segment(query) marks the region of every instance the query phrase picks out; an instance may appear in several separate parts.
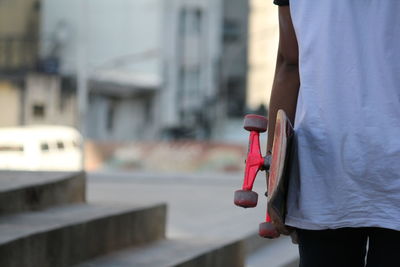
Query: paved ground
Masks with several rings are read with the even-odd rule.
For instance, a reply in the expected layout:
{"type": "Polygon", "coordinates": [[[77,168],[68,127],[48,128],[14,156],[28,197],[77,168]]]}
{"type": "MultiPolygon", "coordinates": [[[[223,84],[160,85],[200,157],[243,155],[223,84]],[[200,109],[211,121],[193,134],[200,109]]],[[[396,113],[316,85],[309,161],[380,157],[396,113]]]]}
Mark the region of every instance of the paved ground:
{"type": "MultiPolygon", "coordinates": [[[[259,193],[259,206],[254,209],[244,209],[233,206],[233,192],[241,186],[242,175],[214,174],[184,174],[130,173],[89,173],[88,201],[112,201],[118,203],[147,204],[151,203],[164,202],[168,203],[167,237],[188,237],[233,238],[238,238],[248,235],[257,231],[258,225],[264,218],[265,210],[265,199],[262,195],[264,191],[264,182],[261,173],[256,182],[255,190],[259,193]]],[[[268,245],[265,249],[260,249],[249,258],[247,265],[251,267],[266,266],[272,267],[282,266],[280,258],[291,257],[296,253],[297,247],[291,244],[289,239],[281,239],[272,246],[268,245]],[[274,261],[270,255],[274,255],[274,261]]]]}

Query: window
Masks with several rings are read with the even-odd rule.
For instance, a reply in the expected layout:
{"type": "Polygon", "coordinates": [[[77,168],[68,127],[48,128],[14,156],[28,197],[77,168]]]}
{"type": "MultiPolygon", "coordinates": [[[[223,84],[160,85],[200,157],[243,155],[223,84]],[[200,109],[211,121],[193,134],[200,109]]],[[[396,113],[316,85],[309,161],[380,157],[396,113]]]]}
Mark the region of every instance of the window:
{"type": "Polygon", "coordinates": [[[189,22],[189,31],[192,33],[196,34],[200,34],[201,33],[202,13],[201,9],[197,9],[199,8],[192,10],[190,14],[191,14],[189,22]]]}
{"type": "Polygon", "coordinates": [[[45,106],[42,104],[37,104],[33,105],[33,116],[36,118],[44,118],[45,116],[45,106]]]}
{"type": "Polygon", "coordinates": [[[145,117],[145,123],[150,124],[153,122],[153,118],[152,105],[152,99],[148,98],[144,100],[144,108],[145,114],[144,119],[145,117]]]}
{"type": "Polygon", "coordinates": [[[181,35],[185,35],[186,33],[186,19],[187,13],[186,9],[182,9],[180,10],[179,19],[179,27],[180,33],[181,35]]]}
{"type": "Polygon", "coordinates": [[[201,33],[202,27],[202,10],[198,8],[184,8],[180,10],[179,26],[181,34],[182,35],[198,35],[201,33]]]}
{"type": "Polygon", "coordinates": [[[229,77],[227,83],[227,92],[228,116],[231,117],[241,117],[244,115],[245,101],[246,97],[245,84],[245,80],[241,77],[229,77]]]}
{"type": "Polygon", "coordinates": [[[106,118],[106,128],[108,131],[112,131],[114,129],[115,119],[116,101],[117,100],[111,100],[108,102],[108,106],[106,118]]]}
{"type": "Polygon", "coordinates": [[[193,68],[187,69],[181,68],[179,75],[179,84],[178,97],[181,111],[182,110],[188,111],[187,110],[195,108],[196,105],[200,103],[201,98],[200,89],[200,77],[201,73],[199,68],[193,68]]]}
{"type": "Polygon", "coordinates": [[[49,144],[47,143],[41,143],[41,151],[46,152],[50,151],[49,150],[49,144]]]}
{"type": "Polygon", "coordinates": [[[231,19],[227,19],[224,21],[223,36],[223,41],[226,42],[234,42],[239,40],[240,38],[241,33],[240,32],[240,23],[237,21],[231,19]]]}
{"type": "Polygon", "coordinates": [[[195,98],[197,102],[199,99],[197,98],[201,95],[199,95],[200,87],[199,82],[200,84],[200,72],[199,68],[192,68],[194,69],[190,69],[186,72],[185,79],[185,83],[186,81],[185,88],[186,92],[185,92],[188,97],[192,99],[195,98]]]}
{"type": "Polygon", "coordinates": [[[57,141],[56,146],[57,144],[57,149],[62,150],[66,149],[65,148],[64,143],[60,141],[57,141]]]}

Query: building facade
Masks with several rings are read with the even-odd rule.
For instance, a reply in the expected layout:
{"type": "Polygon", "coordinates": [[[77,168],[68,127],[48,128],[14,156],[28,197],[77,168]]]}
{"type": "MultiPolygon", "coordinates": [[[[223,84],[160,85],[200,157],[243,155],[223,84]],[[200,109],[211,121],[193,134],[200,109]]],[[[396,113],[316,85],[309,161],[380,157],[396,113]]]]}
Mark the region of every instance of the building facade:
{"type": "Polygon", "coordinates": [[[51,61],[42,61],[39,54],[40,40],[39,36],[40,30],[40,19],[42,15],[42,6],[40,0],[15,0],[11,1],[0,1],[0,104],[6,112],[0,113],[0,127],[5,127],[36,124],[57,124],[74,126],[76,118],[73,88],[61,77],[54,72],[55,68],[49,69],[51,61]]]}
{"type": "Polygon", "coordinates": [[[229,116],[237,116],[243,112],[245,101],[247,54],[247,1],[199,0],[115,0],[111,2],[107,0],[43,0],[41,58],[54,58],[59,64],[61,76],[78,76],[83,68],[89,88],[87,126],[87,134],[89,138],[104,140],[108,139],[119,140],[171,138],[211,138],[217,131],[218,126],[229,116]]]}
{"type": "Polygon", "coordinates": [[[0,126],[17,126],[22,124],[24,120],[23,113],[23,100],[24,94],[25,74],[29,71],[34,70],[37,62],[38,34],[38,19],[40,15],[40,6],[38,1],[34,0],[18,0],[14,1],[0,1],[0,103],[4,111],[0,115],[0,126]],[[17,20],[16,18],[22,18],[17,20]]]}
{"type": "Polygon", "coordinates": [[[35,69],[37,61],[38,51],[38,37],[39,29],[40,7],[40,0],[14,0],[12,1],[0,1],[0,72],[1,76],[8,74],[13,74],[35,69]]]}
{"type": "Polygon", "coordinates": [[[268,107],[271,90],[274,76],[279,35],[278,20],[278,11],[276,6],[271,3],[271,1],[259,0],[251,0],[250,3],[249,34],[249,55],[248,60],[249,64],[247,98],[247,105],[250,109],[255,110],[259,109],[260,106],[268,107]]]}

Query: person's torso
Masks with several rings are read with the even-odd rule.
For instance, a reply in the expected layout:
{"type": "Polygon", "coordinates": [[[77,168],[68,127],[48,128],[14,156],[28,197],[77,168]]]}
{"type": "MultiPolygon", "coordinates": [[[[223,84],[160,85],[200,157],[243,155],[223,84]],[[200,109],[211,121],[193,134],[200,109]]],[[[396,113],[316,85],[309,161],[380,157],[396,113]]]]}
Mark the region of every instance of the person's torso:
{"type": "MultiPolygon", "coordinates": [[[[340,217],[341,222],[354,221],[365,216],[369,210],[390,211],[390,220],[397,218],[397,224],[400,229],[400,61],[400,1],[396,0],[290,0],[290,6],[292,19],[299,45],[300,88],[295,121],[296,138],[299,160],[300,180],[296,186],[301,186],[299,197],[295,195],[297,206],[289,208],[289,215],[311,221],[321,225],[329,224],[329,220],[340,217]]],[[[339,227],[332,222],[331,227],[339,227]]]]}

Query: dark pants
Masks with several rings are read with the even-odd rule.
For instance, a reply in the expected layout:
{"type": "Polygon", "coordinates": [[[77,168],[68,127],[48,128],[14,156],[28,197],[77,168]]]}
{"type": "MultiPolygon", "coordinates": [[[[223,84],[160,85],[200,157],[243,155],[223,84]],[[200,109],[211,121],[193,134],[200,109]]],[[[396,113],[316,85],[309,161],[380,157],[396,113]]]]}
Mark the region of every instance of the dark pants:
{"type": "Polygon", "coordinates": [[[298,229],[300,260],[300,267],[361,267],[365,266],[370,267],[389,267],[400,266],[400,231],[378,228],[342,228],[331,230],[306,230],[298,229]]]}

